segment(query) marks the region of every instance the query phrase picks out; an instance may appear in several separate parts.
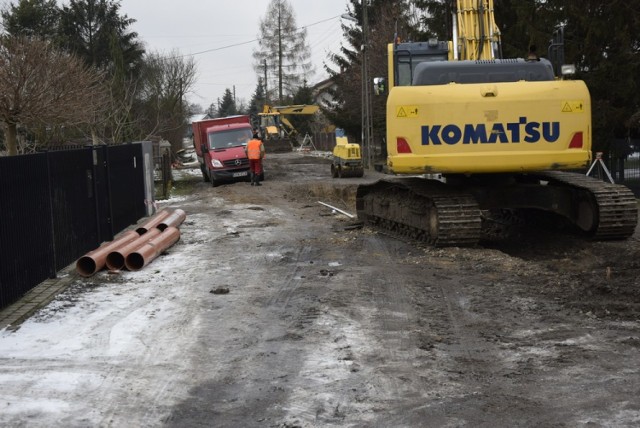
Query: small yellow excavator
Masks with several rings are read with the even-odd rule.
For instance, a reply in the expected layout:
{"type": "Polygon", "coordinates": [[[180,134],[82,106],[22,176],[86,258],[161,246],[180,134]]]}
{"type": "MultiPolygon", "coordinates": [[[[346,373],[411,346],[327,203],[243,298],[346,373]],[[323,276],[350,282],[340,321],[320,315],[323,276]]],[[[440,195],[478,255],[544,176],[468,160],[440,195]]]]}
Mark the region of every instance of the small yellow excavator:
{"type": "Polygon", "coordinates": [[[258,113],[259,119],[259,127],[267,151],[276,152],[291,151],[297,138],[298,132],[285,115],[311,115],[316,113],[319,109],[319,105],[293,105],[277,106],[263,105],[263,113],[258,113]]]}
{"type": "Polygon", "coordinates": [[[364,173],[363,161],[362,160],[360,146],[354,143],[349,143],[347,138],[344,134],[344,130],[340,129],[336,129],[336,145],[333,150],[333,155],[331,167],[331,174],[333,178],[359,177],[363,177],[364,173]]]}

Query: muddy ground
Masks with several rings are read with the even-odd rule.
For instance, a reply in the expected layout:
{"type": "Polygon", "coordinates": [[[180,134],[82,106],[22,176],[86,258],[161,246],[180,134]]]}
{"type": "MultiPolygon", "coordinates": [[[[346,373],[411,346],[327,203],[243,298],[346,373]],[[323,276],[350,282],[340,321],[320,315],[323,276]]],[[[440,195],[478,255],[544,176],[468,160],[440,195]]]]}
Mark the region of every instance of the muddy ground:
{"type": "MultiPolygon", "coordinates": [[[[328,159],[291,153],[267,157],[265,183],[260,188],[241,182],[213,188],[194,174],[179,173],[175,193],[183,196],[165,203],[187,211],[180,242],[142,271],[117,275],[98,274],[89,285],[80,279],[63,299],[90,312],[98,296],[146,292],[145,297],[115,307],[86,334],[91,356],[79,361],[72,355],[57,357],[55,361],[104,379],[89,386],[78,383],[56,397],[67,405],[60,411],[8,412],[6,404],[0,422],[28,426],[63,425],[67,426],[366,427],[619,427],[640,426],[640,230],[626,242],[590,242],[564,233],[534,230],[510,241],[473,248],[434,249],[403,242],[368,229],[351,228],[354,221],[317,203],[323,201],[353,214],[356,184],[377,178],[370,173],[361,179],[330,179],[328,159]],[[112,344],[115,327],[143,307],[148,323],[129,332],[131,343],[112,344]],[[161,270],[174,256],[184,260],[166,271],[161,270]],[[144,272],[160,272],[160,278],[149,279],[144,272]]],[[[10,366],[36,376],[59,370],[59,364],[13,356],[10,366]]],[[[57,389],[34,389],[15,380],[13,398],[1,397],[3,401],[40,394],[43,401],[57,389]]],[[[64,320],[64,309],[54,315],[64,320]]]]}

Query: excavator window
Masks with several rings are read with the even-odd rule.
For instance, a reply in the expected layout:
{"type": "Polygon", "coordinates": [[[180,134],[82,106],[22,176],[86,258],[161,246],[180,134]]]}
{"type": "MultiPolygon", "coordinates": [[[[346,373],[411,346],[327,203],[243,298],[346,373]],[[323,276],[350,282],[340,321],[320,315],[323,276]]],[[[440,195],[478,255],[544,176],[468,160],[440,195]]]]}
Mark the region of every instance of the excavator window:
{"type": "Polygon", "coordinates": [[[395,85],[400,86],[408,86],[412,83],[416,68],[420,63],[427,62],[433,62],[446,61],[448,56],[448,48],[441,42],[432,43],[416,42],[414,43],[402,43],[396,47],[394,53],[396,61],[396,71],[395,69],[396,80],[395,85]]]}
{"type": "Polygon", "coordinates": [[[413,56],[399,57],[397,65],[397,86],[407,86],[411,85],[416,68],[420,64],[426,62],[442,61],[446,60],[446,56],[444,59],[438,57],[423,55],[415,55],[413,56]]]}
{"type": "Polygon", "coordinates": [[[452,83],[466,84],[481,83],[513,82],[522,81],[554,81],[554,73],[549,61],[542,59],[538,62],[530,62],[520,59],[515,60],[471,61],[456,61],[421,63],[416,68],[413,82],[413,86],[432,85],[442,85],[452,83]]]}

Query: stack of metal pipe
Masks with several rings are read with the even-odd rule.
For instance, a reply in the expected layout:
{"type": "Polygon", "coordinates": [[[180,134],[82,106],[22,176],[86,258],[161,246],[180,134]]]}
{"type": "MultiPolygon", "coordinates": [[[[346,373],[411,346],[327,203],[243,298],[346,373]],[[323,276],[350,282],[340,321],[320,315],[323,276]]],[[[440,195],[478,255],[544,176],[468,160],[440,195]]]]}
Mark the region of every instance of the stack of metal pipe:
{"type": "Polygon", "coordinates": [[[125,231],[112,241],[105,243],[96,249],[89,252],[76,261],[76,270],[82,277],[89,277],[106,267],[111,271],[115,271],[126,268],[131,271],[136,271],[141,269],[178,241],[180,237],[180,232],[178,228],[186,218],[186,213],[180,209],[167,208],[158,212],[135,230],[125,231]]]}

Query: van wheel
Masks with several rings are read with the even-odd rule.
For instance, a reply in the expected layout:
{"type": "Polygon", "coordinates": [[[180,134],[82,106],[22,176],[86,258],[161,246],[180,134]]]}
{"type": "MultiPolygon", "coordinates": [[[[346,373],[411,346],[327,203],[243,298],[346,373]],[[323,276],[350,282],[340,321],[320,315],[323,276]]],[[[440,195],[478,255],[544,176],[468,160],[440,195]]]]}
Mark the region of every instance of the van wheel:
{"type": "Polygon", "coordinates": [[[209,178],[206,171],[204,166],[202,164],[200,167],[204,182],[209,182],[209,178]]]}
{"type": "Polygon", "coordinates": [[[342,178],[344,175],[341,167],[339,165],[337,168],[337,176],[338,178],[342,178]]]}
{"type": "Polygon", "coordinates": [[[334,164],[332,164],[331,167],[331,174],[332,178],[336,178],[337,176],[337,170],[334,164]]]}
{"type": "Polygon", "coordinates": [[[218,179],[217,181],[212,174],[209,178],[211,183],[212,187],[217,187],[219,184],[220,183],[218,179]]]}

